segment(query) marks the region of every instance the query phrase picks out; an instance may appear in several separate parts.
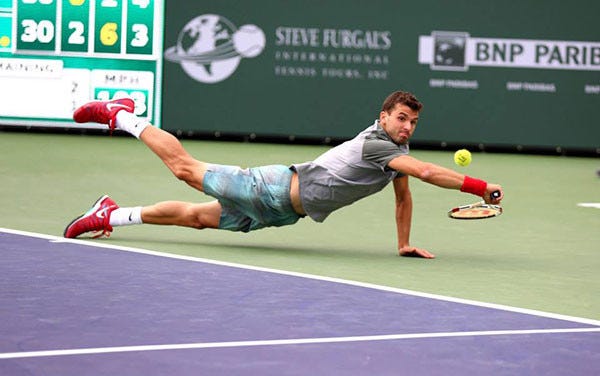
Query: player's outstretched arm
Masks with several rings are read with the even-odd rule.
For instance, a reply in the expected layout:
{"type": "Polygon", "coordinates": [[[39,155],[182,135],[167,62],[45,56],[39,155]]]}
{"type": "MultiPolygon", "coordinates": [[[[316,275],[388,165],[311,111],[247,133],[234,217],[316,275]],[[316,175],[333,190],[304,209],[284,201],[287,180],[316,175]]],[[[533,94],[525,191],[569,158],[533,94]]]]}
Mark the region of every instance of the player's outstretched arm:
{"type": "Polygon", "coordinates": [[[389,162],[388,166],[395,170],[414,177],[431,184],[444,188],[460,190],[464,192],[471,193],[483,198],[488,203],[498,204],[503,199],[503,194],[501,186],[497,184],[491,184],[484,181],[466,176],[455,171],[435,164],[421,161],[413,157],[407,155],[403,155],[395,158],[389,162]],[[492,198],[491,193],[495,191],[500,191],[500,196],[497,198],[492,198]]]}
{"type": "Polygon", "coordinates": [[[421,161],[411,156],[404,155],[394,158],[388,165],[395,170],[419,179],[428,183],[445,188],[454,189],[460,189],[466,176],[453,170],[431,163],[421,161]]]}

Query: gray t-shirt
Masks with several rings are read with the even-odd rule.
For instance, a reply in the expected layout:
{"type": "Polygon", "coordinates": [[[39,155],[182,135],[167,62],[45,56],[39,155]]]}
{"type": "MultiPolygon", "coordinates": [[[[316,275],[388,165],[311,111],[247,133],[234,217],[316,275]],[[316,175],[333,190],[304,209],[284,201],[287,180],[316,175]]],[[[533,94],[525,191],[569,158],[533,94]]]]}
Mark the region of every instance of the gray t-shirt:
{"type": "Polygon", "coordinates": [[[396,145],[376,120],[374,124],[370,126],[360,133],[353,139],[331,149],[313,161],[291,166],[298,174],[300,190],[300,198],[305,211],[314,220],[322,223],[331,212],[381,190],[394,179],[404,175],[386,166],[390,161],[398,156],[409,154],[408,144],[396,145]]]}

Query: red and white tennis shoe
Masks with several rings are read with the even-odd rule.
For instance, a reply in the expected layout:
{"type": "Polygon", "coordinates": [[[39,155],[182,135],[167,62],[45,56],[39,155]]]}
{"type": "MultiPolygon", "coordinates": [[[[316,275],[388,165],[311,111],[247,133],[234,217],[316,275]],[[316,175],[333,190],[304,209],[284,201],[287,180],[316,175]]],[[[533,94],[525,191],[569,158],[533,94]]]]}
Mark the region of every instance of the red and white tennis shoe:
{"type": "Polygon", "coordinates": [[[76,123],[81,123],[94,122],[108,125],[111,131],[115,129],[116,116],[119,111],[124,110],[133,114],[135,106],[135,102],[129,98],[122,98],[109,101],[95,101],[89,102],[76,109],[72,116],[76,123]]]}
{"type": "Polygon", "coordinates": [[[97,200],[90,210],[89,210],[84,214],[76,218],[65,228],[64,235],[65,238],[75,238],[80,235],[87,232],[96,232],[91,237],[96,238],[103,236],[109,236],[113,229],[109,222],[111,212],[120,207],[108,196],[104,195],[97,200]]]}

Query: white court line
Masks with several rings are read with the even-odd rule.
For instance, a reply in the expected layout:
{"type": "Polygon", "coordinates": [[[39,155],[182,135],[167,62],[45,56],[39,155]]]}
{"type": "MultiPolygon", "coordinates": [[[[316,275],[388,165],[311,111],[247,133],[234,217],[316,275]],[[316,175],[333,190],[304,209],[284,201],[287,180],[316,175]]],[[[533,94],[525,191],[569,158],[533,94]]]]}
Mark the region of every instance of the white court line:
{"type": "Polygon", "coordinates": [[[448,332],[403,334],[339,337],[313,338],[270,340],[216,342],[180,344],[109,347],[76,349],[51,350],[9,353],[0,353],[0,359],[7,359],[80,355],[90,355],[112,353],[154,351],[196,349],[231,348],[248,347],[314,344],[352,342],[381,341],[415,339],[447,338],[454,337],[470,337],[518,335],[545,334],[577,333],[600,332],[600,328],[575,328],[573,329],[544,329],[522,330],[487,331],[448,332]]]}
{"type": "Polygon", "coordinates": [[[529,309],[452,297],[421,292],[416,291],[342,279],[274,269],[194,257],[161,252],[129,247],[107,244],[102,244],[98,242],[64,238],[60,236],[56,236],[2,228],[0,226],[0,232],[39,238],[47,239],[51,242],[62,243],[71,243],[106,249],[123,251],[155,256],[223,266],[304,278],[348,285],[420,297],[500,310],[524,314],[567,321],[596,326],[600,327],[600,320],[596,320],[529,309]]]}
{"type": "Polygon", "coordinates": [[[600,203],[578,203],[577,206],[581,207],[594,208],[600,209],[600,203]]]}

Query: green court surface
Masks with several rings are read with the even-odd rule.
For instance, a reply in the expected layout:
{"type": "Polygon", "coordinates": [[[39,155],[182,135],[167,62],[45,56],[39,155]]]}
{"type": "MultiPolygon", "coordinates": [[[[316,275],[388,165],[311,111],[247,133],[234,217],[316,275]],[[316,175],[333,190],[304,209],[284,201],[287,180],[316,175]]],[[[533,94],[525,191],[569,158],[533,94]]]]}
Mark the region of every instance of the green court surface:
{"type": "MultiPolygon", "coordinates": [[[[470,167],[458,167],[453,164],[451,152],[413,150],[412,156],[455,169],[466,174],[502,184],[505,190],[504,214],[497,218],[479,221],[458,221],[447,218],[446,212],[450,207],[475,201],[475,196],[431,186],[415,179],[411,180],[414,208],[411,242],[436,254],[436,260],[397,257],[392,187],[335,213],[321,225],[306,218],[293,226],[260,230],[249,234],[155,226],[118,227],[110,238],[96,241],[127,246],[346,279],[600,320],[600,208],[578,207],[577,203],[600,203],[600,178],[595,174],[600,167],[600,159],[570,157],[475,153],[470,167]]],[[[138,206],[166,200],[205,201],[210,199],[177,180],[143,144],[131,137],[87,136],[78,135],[0,132],[0,227],[60,236],[71,219],[83,212],[102,194],[108,194],[122,206],[138,206]]],[[[250,166],[269,164],[288,164],[312,159],[329,147],[198,141],[185,140],[183,145],[198,159],[217,163],[250,166]]]]}

